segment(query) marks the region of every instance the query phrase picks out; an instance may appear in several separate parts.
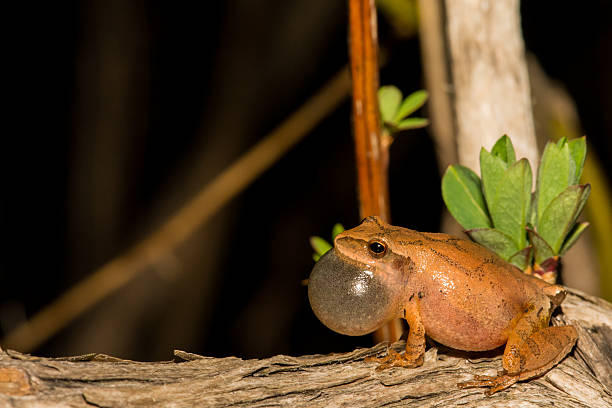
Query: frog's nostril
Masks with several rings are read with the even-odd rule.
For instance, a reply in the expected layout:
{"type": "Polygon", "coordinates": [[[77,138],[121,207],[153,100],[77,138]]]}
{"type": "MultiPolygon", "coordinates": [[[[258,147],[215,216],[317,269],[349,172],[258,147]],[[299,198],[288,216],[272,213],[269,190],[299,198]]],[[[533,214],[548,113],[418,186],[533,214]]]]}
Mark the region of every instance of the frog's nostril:
{"type": "Polygon", "coordinates": [[[373,331],[383,324],[388,317],[388,311],[390,304],[390,298],[386,288],[372,271],[364,267],[359,267],[344,261],[337,256],[333,248],[325,254],[315,265],[309,279],[308,289],[309,299],[313,310],[317,317],[329,328],[340,333],[348,335],[362,335],[373,331]]]}

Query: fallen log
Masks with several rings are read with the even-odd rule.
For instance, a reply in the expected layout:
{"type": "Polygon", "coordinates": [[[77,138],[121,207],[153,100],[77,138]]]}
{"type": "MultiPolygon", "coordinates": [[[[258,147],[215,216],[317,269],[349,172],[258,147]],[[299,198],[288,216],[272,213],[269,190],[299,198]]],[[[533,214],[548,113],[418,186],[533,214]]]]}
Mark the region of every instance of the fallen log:
{"type": "MultiPolygon", "coordinates": [[[[461,405],[478,407],[501,406],[612,407],[612,303],[569,289],[568,296],[553,319],[553,324],[572,324],[578,327],[580,336],[574,351],[557,366],[540,378],[514,385],[509,389],[487,397],[481,389],[458,389],[456,384],[470,379],[475,375],[493,375],[501,368],[501,352],[481,353],[463,353],[436,345],[427,351],[424,366],[414,369],[397,368],[376,372],[375,364],[364,362],[365,357],[385,353],[387,346],[383,344],[342,354],[293,357],[281,355],[266,359],[243,360],[237,357],[217,358],[206,357],[175,350],[176,361],[158,362],[135,362],[100,354],[60,358],[36,357],[9,350],[0,352],[0,407],[129,407],[240,406],[249,407],[294,406],[322,407],[339,406],[363,407],[400,406],[428,407],[461,405]]],[[[389,346],[399,351],[403,348],[402,341],[389,346]]]]}

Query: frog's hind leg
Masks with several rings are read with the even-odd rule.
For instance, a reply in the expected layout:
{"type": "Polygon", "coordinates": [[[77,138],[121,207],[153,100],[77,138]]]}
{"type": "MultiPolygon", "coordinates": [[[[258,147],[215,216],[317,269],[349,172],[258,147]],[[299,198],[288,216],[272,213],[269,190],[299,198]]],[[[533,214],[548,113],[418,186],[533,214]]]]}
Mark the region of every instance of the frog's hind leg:
{"type": "Polygon", "coordinates": [[[551,326],[540,330],[532,334],[528,340],[522,344],[519,349],[520,363],[520,370],[517,374],[520,381],[539,376],[545,373],[558,363],[569,353],[576,342],[578,335],[576,329],[572,326],[551,326]]]}
{"type": "Polygon", "coordinates": [[[543,299],[530,304],[510,332],[502,360],[504,371],[497,376],[489,377],[478,377],[473,381],[459,384],[460,388],[475,387],[491,387],[487,392],[488,395],[506,388],[517,382],[541,375],[550,369],[567,355],[577,340],[577,332],[573,326],[558,326],[552,327],[548,326],[552,309],[551,304],[552,300],[541,298],[543,299]]]}

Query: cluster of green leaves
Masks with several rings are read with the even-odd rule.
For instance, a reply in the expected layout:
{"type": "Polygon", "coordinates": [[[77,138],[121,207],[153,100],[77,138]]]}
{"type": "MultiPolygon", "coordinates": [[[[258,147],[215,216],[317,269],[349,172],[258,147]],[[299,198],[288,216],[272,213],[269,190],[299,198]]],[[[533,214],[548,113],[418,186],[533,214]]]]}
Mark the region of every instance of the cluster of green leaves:
{"type": "MultiPolygon", "coordinates": [[[[321,237],[315,236],[310,237],[310,242],[311,246],[314,251],[313,256],[314,261],[317,262],[320,258],[322,256],[332,248],[332,244],[331,244],[321,237]]],[[[332,242],[334,241],[336,236],[340,233],[344,231],[343,225],[337,222],[332,229],[332,242]]]]}
{"type": "Polygon", "coordinates": [[[403,99],[402,92],[396,87],[391,85],[380,87],[378,93],[379,107],[383,128],[391,134],[410,129],[420,128],[428,125],[429,121],[425,118],[415,117],[407,117],[423,106],[428,97],[428,93],[424,90],[420,90],[412,93],[403,99]]]}
{"type": "Polygon", "coordinates": [[[481,179],[469,168],[459,165],[450,165],[442,178],[442,195],[448,209],[473,240],[489,248],[508,261],[523,269],[532,265],[533,261],[540,265],[548,259],[565,254],[587,227],[588,223],[575,223],[582,210],[590,192],[590,185],[578,185],[586,154],[586,141],[584,137],[568,141],[564,138],[555,143],[549,142],[544,150],[538,171],[536,189],[532,194],[532,172],[529,162],[524,158],[517,161],[510,137],[504,135],[495,144],[490,152],[482,148],[480,154],[481,179]]]}

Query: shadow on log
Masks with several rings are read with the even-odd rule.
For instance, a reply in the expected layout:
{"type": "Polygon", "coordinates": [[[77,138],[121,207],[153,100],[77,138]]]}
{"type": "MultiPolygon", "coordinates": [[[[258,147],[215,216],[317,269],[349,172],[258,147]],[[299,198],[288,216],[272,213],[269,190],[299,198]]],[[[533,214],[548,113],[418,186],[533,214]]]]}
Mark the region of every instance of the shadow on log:
{"type": "MultiPolygon", "coordinates": [[[[364,362],[365,357],[385,352],[387,347],[383,343],[368,349],[358,349],[350,353],[293,357],[280,355],[261,360],[243,360],[235,357],[211,358],[175,350],[176,361],[151,363],[128,361],[100,354],[61,358],[44,358],[31,356],[8,350],[0,353],[0,406],[23,407],[56,407],[228,406],[262,407],[275,406],[300,406],[317,407],[340,406],[363,407],[396,406],[509,406],[612,407],[612,304],[570,289],[560,311],[553,318],[553,324],[573,324],[578,326],[580,335],[576,349],[556,367],[538,379],[516,384],[507,390],[486,398],[482,389],[459,390],[456,383],[472,379],[475,374],[493,375],[501,368],[501,354],[461,353],[438,346],[428,349],[423,367],[414,369],[396,368],[376,373],[373,364],[364,362]]],[[[391,346],[400,352],[403,345],[399,342],[391,346]]]]}

